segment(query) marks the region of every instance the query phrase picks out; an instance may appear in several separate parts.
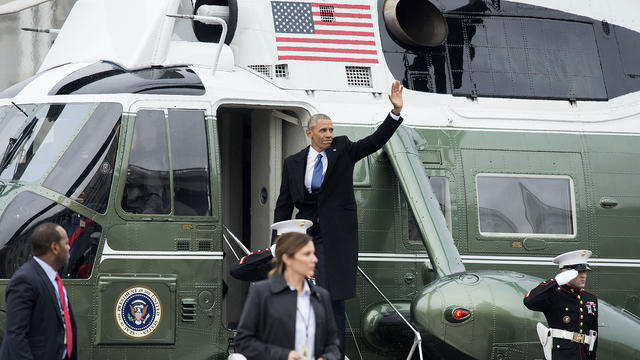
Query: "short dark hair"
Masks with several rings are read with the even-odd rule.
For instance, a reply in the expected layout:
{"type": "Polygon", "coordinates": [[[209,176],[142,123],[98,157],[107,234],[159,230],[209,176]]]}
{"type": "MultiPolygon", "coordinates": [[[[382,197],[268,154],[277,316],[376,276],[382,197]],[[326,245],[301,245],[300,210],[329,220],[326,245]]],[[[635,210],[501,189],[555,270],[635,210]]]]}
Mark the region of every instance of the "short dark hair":
{"type": "Polygon", "coordinates": [[[316,125],[319,120],[327,120],[331,121],[331,118],[327,115],[322,113],[318,113],[311,116],[308,122],[307,127],[311,131],[316,125]]]}
{"type": "Polygon", "coordinates": [[[47,253],[50,247],[53,242],[59,242],[62,240],[62,236],[60,234],[57,230],[59,225],[54,223],[42,223],[35,228],[32,235],[32,251],[34,256],[41,256],[47,253]]]}

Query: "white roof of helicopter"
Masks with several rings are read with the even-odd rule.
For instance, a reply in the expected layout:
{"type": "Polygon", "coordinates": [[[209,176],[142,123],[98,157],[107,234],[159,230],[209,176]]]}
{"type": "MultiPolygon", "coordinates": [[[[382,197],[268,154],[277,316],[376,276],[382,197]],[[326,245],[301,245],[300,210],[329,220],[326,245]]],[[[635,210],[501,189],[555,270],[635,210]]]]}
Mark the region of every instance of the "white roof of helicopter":
{"type": "MultiPolygon", "coordinates": [[[[50,101],[117,101],[122,103],[126,112],[135,101],[154,99],[165,103],[179,101],[208,102],[213,111],[219,104],[235,104],[303,108],[310,113],[321,112],[329,114],[336,124],[371,126],[383,120],[390,107],[386,94],[393,78],[388,70],[383,56],[379,55],[379,64],[371,66],[372,87],[366,88],[351,88],[343,78],[345,64],[297,62],[289,62],[290,77],[286,79],[269,78],[249,69],[252,63],[275,63],[274,44],[255,43],[255,37],[270,31],[268,38],[274,37],[272,19],[264,15],[268,1],[239,2],[240,11],[256,15],[239,22],[232,45],[224,45],[216,74],[211,72],[216,44],[198,42],[193,33],[190,20],[169,18],[167,14],[193,14],[191,0],[78,0],[42,65],[40,73],[14,100],[19,103],[50,101]],[[194,96],[122,94],[74,95],[48,97],[48,91],[60,80],[74,71],[101,60],[109,60],[129,70],[155,66],[189,65],[201,79],[206,89],[206,95],[194,96]]],[[[529,131],[620,133],[640,133],[640,94],[633,93],[604,102],[579,101],[576,107],[565,101],[483,98],[472,100],[462,97],[405,90],[405,106],[403,112],[406,126],[529,131]]],[[[604,6],[590,3],[582,5],[578,14],[599,17],[591,12],[604,6]]],[[[556,8],[560,6],[551,0],[519,0],[524,2],[556,8]]],[[[375,7],[377,2],[372,0],[360,0],[375,7]]],[[[373,19],[374,29],[377,35],[377,20],[373,19]]],[[[377,16],[378,11],[372,11],[372,16],[377,16]]]]}

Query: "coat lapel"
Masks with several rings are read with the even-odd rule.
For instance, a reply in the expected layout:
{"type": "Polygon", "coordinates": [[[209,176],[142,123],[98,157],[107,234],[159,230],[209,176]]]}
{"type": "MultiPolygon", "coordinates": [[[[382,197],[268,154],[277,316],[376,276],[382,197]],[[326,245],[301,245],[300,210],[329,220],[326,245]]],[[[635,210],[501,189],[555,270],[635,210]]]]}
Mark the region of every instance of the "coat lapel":
{"type": "Polygon", "coordinates": [[[304,199],[304,192],[305,190],[304,185],[304,181],[306,170],[306,162],[309,150],[309,145],[306,148],[294,155],[293,162],[294,167],[292,171],[295,177],[294,179],[296,196],[295,195],[294,199],[304,199]]]}
{"type": "Polygon", "coordinates": [[[36,274],[38,275],[42,282],[46,292],[50,295],[48,296],[53,304],[55,310],[56,308],[57,317],[61,324],[64,324],[64,320],[60,311],[60,306],[57,297],[55,293],[56,290],[50,280],[47,276],[43,268],[37,262],[35,259],[31,259],[32,265],[35,269],[36,274]]]}

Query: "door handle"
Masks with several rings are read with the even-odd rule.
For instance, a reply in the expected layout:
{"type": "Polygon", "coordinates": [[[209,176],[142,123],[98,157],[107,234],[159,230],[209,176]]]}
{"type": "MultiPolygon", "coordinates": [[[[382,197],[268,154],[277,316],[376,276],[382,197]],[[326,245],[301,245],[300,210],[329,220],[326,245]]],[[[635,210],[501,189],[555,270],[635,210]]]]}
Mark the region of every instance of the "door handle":
{"type": "Polygon", "coordinates": [[[613,208],[617,206],[618,205],[618,201],[616,199],[609,197],[602,197],[600,200],[600,206],[603,208],[613,208]]]}

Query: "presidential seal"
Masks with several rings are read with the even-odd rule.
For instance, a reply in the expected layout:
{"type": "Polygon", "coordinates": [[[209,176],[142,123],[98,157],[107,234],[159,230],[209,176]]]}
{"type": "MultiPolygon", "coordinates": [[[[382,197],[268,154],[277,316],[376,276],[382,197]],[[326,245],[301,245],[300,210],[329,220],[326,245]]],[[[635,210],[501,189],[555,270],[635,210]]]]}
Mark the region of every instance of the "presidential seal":
{"type": "Polygon", "coordinates": [[[162,314],[161,304],[156,294],[151,290],[145,287],[133,287],[124,291],[119,297],[115,307],[115,319],[120,329],[127,335],[134,338],[143,338],[152,334],[157,328],[160,322],[162,314]]]}

